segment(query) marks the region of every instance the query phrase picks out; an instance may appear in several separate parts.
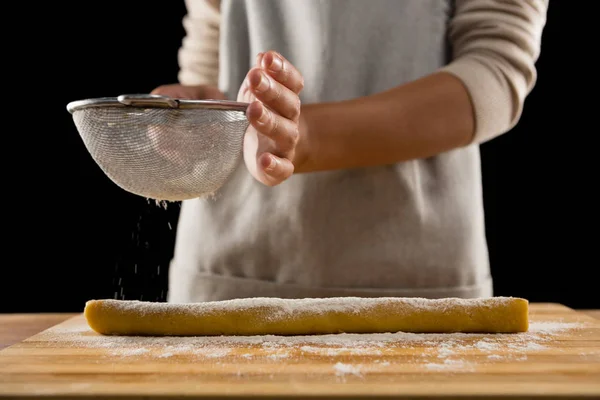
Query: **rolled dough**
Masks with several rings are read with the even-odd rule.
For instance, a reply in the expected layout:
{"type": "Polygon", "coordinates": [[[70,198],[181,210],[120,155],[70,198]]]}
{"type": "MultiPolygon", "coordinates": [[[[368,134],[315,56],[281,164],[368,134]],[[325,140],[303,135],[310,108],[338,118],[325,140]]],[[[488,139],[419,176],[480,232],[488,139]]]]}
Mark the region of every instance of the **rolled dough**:
{"type": "Polygon", "coordinates": [[[438,333],[462,332],[467,333],[505,333],[524,332],[528,330],[528,301],[520,298],[498,297],[476,299],[368,298],[344,297],[338,298],[303,299],[255,298],[184,304],[122,300],[91,300],[86,303],[84,314],[91,329],[103,335],[176,336],[243,335],[301,335],[347,333],[385,333],[389,332],[438,333]]]}

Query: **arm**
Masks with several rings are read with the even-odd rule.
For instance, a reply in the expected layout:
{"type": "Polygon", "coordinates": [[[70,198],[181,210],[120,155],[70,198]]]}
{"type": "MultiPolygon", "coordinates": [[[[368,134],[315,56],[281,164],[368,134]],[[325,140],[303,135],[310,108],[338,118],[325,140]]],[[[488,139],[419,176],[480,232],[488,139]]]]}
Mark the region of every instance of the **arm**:
{"type": "Polygon", "coordinates": [[[179,84],[164,85],[155,89],[150,93],[165,95],[177,98],[194,99],[224,99],[225,97],[218,89],[219,57],[220,7],[220,0],[185,0],[187,13],[183,19],[183,24],[185,35],[178,53],[178,61],[180,69],[178,75],[179,84]]]}
{"type": "Polygon", "coordinates": [[[535,63],[540,51],[542,30],[545,24],[548,0],[519,0],[505,1],[483,0],[457,0],[455,16],[451,22],[449,36],[454,52],[454,60],[434,74],[379,94],[341,102],[314,104],[301,106],[300,137],[293,161],[296,173],[387,164],[432,156],[442,152],[469,145],[482,143],[510,130],[519,121],[525,99],[534,86],[536,79],[535,63]]]}
{"type": "Polygon", "coordinates": [[[297,173],[391,164],[417,158],[423,158],[469,144],[472,140],[474,129],[474,112],[468,93],[461,81],[448,73],[439,72],[385,92],[352,100],[332,103],[320,103],[302,106],[300,139],[294,162],[297,173]]]}
{"type": "Polygon", "coordinates": [[[178,53],[178,60],[180,69],[178,77],[180,83],[187,86],[198,85],[209,85],[216,86],[218,83],[219,51],[220,0],[185,0],[187,13],[183,20],[183,25],[186,33],[178,53]]]}

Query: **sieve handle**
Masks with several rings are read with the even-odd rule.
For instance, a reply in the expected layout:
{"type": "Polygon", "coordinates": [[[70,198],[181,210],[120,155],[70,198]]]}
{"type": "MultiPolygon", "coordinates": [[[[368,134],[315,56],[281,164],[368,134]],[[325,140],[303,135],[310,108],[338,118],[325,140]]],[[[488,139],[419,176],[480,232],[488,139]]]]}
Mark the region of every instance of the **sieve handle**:
{"type": "Polygon", "coordinates": [[[116,98],[120,103],[131,106],[161,106],[173,108],[178,108],[179,102],[171,97],[159,95],[141,94],[134,95],[121,95],[116,98]]]}

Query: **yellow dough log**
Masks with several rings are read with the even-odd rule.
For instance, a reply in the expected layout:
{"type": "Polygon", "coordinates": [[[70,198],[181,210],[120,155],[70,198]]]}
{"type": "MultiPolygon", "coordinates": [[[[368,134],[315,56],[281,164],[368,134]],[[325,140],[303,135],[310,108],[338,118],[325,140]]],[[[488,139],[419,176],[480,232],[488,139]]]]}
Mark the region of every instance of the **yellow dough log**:
{"type": "Polygon", "coordinates": [[[524,332],[528,330],[528,301],[520,298],[500,297],[476,299],[445,298],[441,299],[403,298],[346,298],[298,299],[257,298],[183,304],[118,300],[91,300],[86,303],[84,314],[91,329],[105,335],[174,336],[250,335],[310,335],[315,334],[408,332],[417,333],[505,333],[524,332]]]}

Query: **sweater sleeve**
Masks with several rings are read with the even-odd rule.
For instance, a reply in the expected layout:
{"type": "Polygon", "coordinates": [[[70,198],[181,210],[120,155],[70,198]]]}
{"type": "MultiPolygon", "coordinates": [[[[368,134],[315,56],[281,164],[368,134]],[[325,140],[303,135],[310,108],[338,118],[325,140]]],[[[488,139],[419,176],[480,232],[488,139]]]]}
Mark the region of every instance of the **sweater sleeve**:
{"type": "Polygon", "coordinates": [[[179,72],[178,77],[179,82],[184,85],[199,85],[204,84],[217,86],[218,82],[219,56],[220,0],[185,0],[187,12],[183,19],[183,26],[185,30],[185,35],[178,53],[179,72]]]}
{"type": "Polygon", "coordinates": [[[462,81],[470,95],[475,115],[475,132],[473,143],[479,144],[490,140],[512,129],[521,117],[525,100],[535,85],[537,78],[536,63],[540,53],[542,32],[546,22],[546,16],[549,0],[456,0],[455,11],[449,27],[449,38],[453,52],[452,61],[440,70],[453,74],[462,81]]]}

